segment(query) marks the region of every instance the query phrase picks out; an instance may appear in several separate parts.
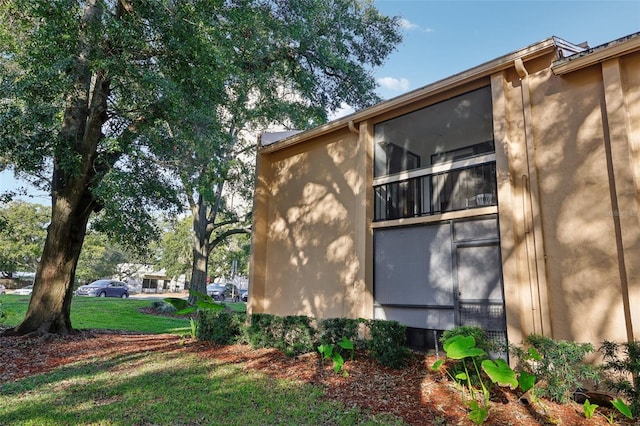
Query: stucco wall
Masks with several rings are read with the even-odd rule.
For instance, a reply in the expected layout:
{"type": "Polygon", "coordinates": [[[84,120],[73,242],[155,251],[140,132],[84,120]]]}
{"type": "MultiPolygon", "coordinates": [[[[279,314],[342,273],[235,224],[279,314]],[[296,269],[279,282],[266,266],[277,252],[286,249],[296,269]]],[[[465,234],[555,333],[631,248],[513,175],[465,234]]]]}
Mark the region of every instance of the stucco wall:
{"type": "MultiPolygon", "coordinates": [[[[640,259],[638,232],[637,207],[633,208],[633,187],[629,170],[629,157],[624,158],[626,140],[612,137],[611,116],[611,104],[619,100],[619,94],[615,93],[606,98],[603,82],[603,69],[600,64],[555,77],[549,68],[529,75],[532,133],[538,192],[533,194],[539,201],[551,327],[550,333],[554,338],[597,343],[604,339],[624,340],[628,337],[629,312],[625,313],[627,287],[632,295],[636,294],[639,284],[636,268],[628,262],[632,259],[640,259]],[[620,221],[634,222],[627,224],[626,244],[621,244],[622,235],[620,221]],[[628,206],[620,211],[620,203],[628,206]]],[[[612,131],[625,133],[618,122],[612,131]]],[[[638,75],[625,69],[624,75],[638,75]]]]}
{"type": "Polygon", "coordinates": [[[282,315],[302,314],[323,317],[348,317],[371,316],[371,294],[365,287],[365,267],[364,244],[358,243],[366,215],[365,187],[367,156],[357,134],[345,130],[304,144],[263,156],[259,174],[259,188],[266,196],[266,214],[257,233],[264,233],[263,262],[263,279],[253,279],[254,292],[263,296],[250,306],[253,312],[267,312],[282,315]]]}

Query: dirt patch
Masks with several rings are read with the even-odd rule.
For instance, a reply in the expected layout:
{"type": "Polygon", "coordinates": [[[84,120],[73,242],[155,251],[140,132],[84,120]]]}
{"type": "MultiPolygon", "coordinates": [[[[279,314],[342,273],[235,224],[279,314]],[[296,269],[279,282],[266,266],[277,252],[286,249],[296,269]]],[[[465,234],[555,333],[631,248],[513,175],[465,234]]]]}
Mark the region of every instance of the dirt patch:
{"type": "MultiPolygon", "coordinates": [[[[216,346],[210,343],[183,339],[174,335],[152,335],[90,330],[70,336],[42,339],[11,337],[0,337],[0,358],[2,362],[0,373],[0,384],[47,372],[64,365],[81,360],[118,354],[129,354],[153,351],[194,353],[209,359],[214,358],[222,363],[238,364],[246,370],[259,371],[275,378],[291,379],[320,386],[325,390],[327,398],[340,400],[348,406],[356,405],[375,412],[391,413],[402,418],[411,425],[472,425],[461,401],[459,390],[441,374],[430,371],[436,357],[415,353],[406,369],[396,370],[383,367],[361,355],[344,363],[349,377],[336,374],[329,363],[321,363],[318,355],[313,353],[291,358],[274,349],[254,350],[245,345],[216,346]]],[[[527,406],[518,401],[518,395],[511,392],[496,392],[493,397],[488,425],[587,425],[604,426],[608,424],[602,416],[586,420],[582,414],[582,407],[577,404],[561,405],[546,401],[534,406],[527,406]]]]}

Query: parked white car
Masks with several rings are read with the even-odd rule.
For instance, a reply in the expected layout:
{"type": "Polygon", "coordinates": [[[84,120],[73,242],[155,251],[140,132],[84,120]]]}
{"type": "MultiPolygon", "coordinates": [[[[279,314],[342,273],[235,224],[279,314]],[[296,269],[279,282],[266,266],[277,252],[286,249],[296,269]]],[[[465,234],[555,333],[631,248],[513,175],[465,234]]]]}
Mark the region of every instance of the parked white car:
{"type": "Polygon", "coordinates": [[[29,285],[22,288],[15,290],[14,290],[13,294],[20,295],[31,295],[33,290],[33,285],[29,285]]]}

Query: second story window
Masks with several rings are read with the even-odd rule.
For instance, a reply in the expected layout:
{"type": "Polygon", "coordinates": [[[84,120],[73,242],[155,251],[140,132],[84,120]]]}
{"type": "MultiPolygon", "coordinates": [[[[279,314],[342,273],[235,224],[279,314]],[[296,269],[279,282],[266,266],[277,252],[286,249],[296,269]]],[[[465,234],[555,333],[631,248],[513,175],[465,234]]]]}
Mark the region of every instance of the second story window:
{"type": "Polygon", "coordinates": [[[484,87],[390,120],[377,124],[374,130],[374,172],[375,220],[385,220],[418,216],[496,204],[495,148],[493,138],[491,93],[489,87],[484,87]]]}

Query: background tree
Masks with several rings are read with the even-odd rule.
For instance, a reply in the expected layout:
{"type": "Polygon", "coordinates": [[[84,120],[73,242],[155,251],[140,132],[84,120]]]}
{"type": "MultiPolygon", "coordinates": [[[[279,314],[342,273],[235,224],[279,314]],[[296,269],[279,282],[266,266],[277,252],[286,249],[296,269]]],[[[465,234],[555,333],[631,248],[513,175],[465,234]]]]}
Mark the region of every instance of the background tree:
{"type": "MultiPolygon", "coordinates": [[[[215,78],[195,78],[199,86],[182,88],[190,91],[188,107],[202,110],[203,114],[189,114],[191,121],[183,120],[180,127],[166,126],[156,134],[174,149],[156,153],[180,176],[181,188],[193,218],[193,262],[190,288],[205,292],[208,260],[213,248],[228,236],[248,232],[248,222],[240,223],[243,215],[228,209],[225,195],[230,185],[235,185],[238,192],[244,177],[253,175],[242,155],[255,146],[255,131],[276,123],[288,128],[304,129],[326,121],[327,111],[335,110],[345,102],[357,108],[368,106],[379,101],[373,90],[376,85],[368,67],[380,65],[400,40],[397,20],[380,15],[371,2],[354,0],[246,1],[226,2],[211,16],[209,11],[186,10],[183,20],[210,26],[209,36],[199,51],[204,52],[199,63],[188,65],[188,74],[198,76],[210,74],[209,64],[215,61],[215,78]]],[[[168,75],[181,75],[186,71],[179,65],[172,65],[163,71],[168,75]]]]}
{"type": "Polygon", "coordinates": [[[116,243],[110,241],[106,235],[93,230],[89,230],[86,235],[82,251],[79,258],[76,273],[76,280],[81,284],[85,284],[91,281],[102,278],[110,278],[114,276],[119,272],[118,265],[129,262],[131,258],[130,254],[116,243]]]}
{"type": "Polygon", "coordinates": [[[221,277],[232,278],[235,271],[235,275],[247,276],[248,272],[250,253],[250,236],[245,233],[240,235],[235,235],[227,239],[215,247],[210,256],[209,263],[209,272],[211,277],[221,277]],[[236,263],[236,271],[233,270],[234,260],[236,263]]]}
{"type": "Polygon", "coordinates": [[[192,264],[192,230],[191,226],[192,222],[190,215],[173,222],[173,226],[168,228],[163,235],[159,245],[159,260],[157,266],[161,269],[165,269],[167,277],[176,277],[189,272],[192,264]]]}
{"type": "Polygon", "coordinates": [[[34,272],[37,267],[46,235],[46,229],[50,219],[50,209],[44,206],[15,200],[0,208],[0,271],[5,278],[12,278],[15,272],[34,272]]]}
{"type": "Polygon", "coordinates": [[[342,0],[269,1],[261,0],[114,1],[92,0],[8,0],[0,4],[0,168],[8,168],[52,195],[51,219],[27,313],[22,323],[6,333],[71,333],[70,308],[77,265],[91,214],[100,212],[93,227],[138,248],[158,233],[150,212],[177,205],[175,184],[179,181],[194,218],[194,234],[203,249],[193,258],[196,289],[204,288],[209,244],[227,231],[210,240],[213,230],[222,226],[218,219],[224,186],[239,150],[240,131],[276,120],[301,129],[325,121],[327,112],[345,102],[359,108],[376,102],[375,82],[367,67],[380,65],[399,40],[397,20],[379,15],[370,1],[342,0]]]}

